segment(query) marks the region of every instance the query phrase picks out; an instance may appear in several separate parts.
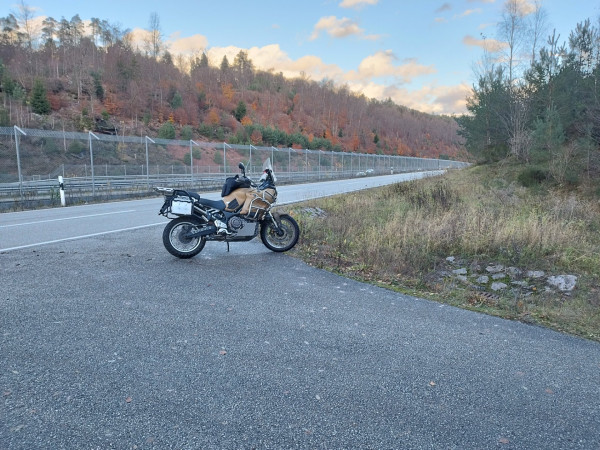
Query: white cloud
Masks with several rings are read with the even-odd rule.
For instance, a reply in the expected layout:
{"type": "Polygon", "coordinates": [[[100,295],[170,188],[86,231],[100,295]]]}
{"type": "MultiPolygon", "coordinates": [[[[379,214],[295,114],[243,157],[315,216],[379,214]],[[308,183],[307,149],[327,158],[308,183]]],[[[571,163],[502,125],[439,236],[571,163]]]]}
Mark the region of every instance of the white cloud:
{"type": "Polygon", "coordinates": [[[382,100],[390,98],[397,104],[402,105],[415,110],[432,114],[444,114],[449,115],[466,113],[466,96],[471,92],[471,88],[464,83],[456,86],[441,86],[429,85],[417,90],[411,90],[396,86],[388,86],[372,83],[362,86],[350,86],[353,90],[364,93],[365,96],[382,100]]]}
{"type": "Polygon", "coordinates": [[[495,39],[478,39],[468,35],[463,38],[463,44],[469,46],[473,46],[480,47],[489,52],[494,53],[498,52],[502,50],[507,47],[507,43],[499,41],[495,39]]]}
{"type": "Polygon", "coordinates": [[[536,5],[530,1],[528,0],[513,0],[516,2],[517,10],[524,16],[528,15],[535,12],[536,10],[536,5]]]}
{"type": "Polygon", "coordinates": [[[359,9],[367,5],[376,5],[378,2],[378,0],[343,0],[339,5],[340,7],[345,8],[352,8],[359,9]]]}
{"type": "Polygon", "coordinates": [[[150,31],[140,28],[135,28],[127,35],[130,37],[132,46],[133,48],[137,48],[141,50],[145,48],[146,44],[150,39],[151,35],[150,31]]]}
{"type": "Polygon", "coordinates": [[[326,17],[322,17],[314,27],[313,33],[312,33],[309,40],[315,40],[319,35],[322,30],[331,36],[337,38],[341,38],[353,35],[362,35],[365,31],[360,28],[356,22],[346,17],[339,19],[334,16],[330,16],[326,17]]]}
{"type": "Polygon", "coordinates": [[[481,8],[477,8],[475,9],[471,9],[463,11],[462,13],[457,16],[458,17],[466,17],[473,14],[478,14],[482,13],[482,12],[481,8]]]}
{"type": "Polygon", "coordinates": [[[358,81],[365,82],[374,78],[383,77],[396,77],[400,83],[407,83],[420,76],[433,73],[437,70],[432,66],[425,66],[420,64],[414,59],[405,60],[403,64],[397,65],[393,63],[398,59],[391,50],[378,52],[363,59],[359,65],[358,70],[349,72],[343,77],[348,81],[358,81]]]}
{"type": "Polygon", "coordinates": [[[208,47],[208,40],[205,36],[198,34],[192,36],[181,38],[179,36],[179,32],[170,36],[167,42],[170,52],[176,54],[181,54],[185,56],[193,55],[203,51],[208,47]]]}

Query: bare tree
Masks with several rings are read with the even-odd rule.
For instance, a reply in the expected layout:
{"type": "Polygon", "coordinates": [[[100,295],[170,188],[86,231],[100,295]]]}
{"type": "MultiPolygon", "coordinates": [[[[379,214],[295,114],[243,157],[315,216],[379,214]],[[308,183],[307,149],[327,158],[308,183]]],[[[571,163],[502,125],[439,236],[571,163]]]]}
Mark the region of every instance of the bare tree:
{"type": "Polygon", "coordinates": [[[516,69],[518,65],[520,56],[523,49],[527,30],[524,11],[519,0],[507,0],[503,6],[502,19],[499,25],[500,38],[507,44],[506,65],[508,70],[509,84],[512,85],[516,77],[516,69]]]}
{"type": "Polygon", "coordinates": [[[18,9],[16,16],[21,25],[21,27],[24,31],[25,41],[29,50],[32,50],[34,46],[34,42],[37,38],[38,31],[35,28],[33,22],[34,10],[23,1],[25,0],[21,0],[18,9]]]}
{"type": "Polygon", "coordinates": [[[147,50],[151,56],[155,59],[157,59],[161,52],[163,47],[162,33],[160,29],[160,20],[158,14],[154,12],[150,14],[149,24],[149,28],[148,30],[150,34],[146,42],[147,50]]]}
{"type": "Polygon", "coordinates": [[[531,48],[532,52],[531,57],[531,61],[533,64],[536,60],[536,56],[538,48],[538,45],[547,34],[548,28],[548,16],[546,11],[541,4],[541,0],[535,0],[534,5],[534,11],[530,16],[530,23],[529,27],[531,38],[531,48]]]}
{"type": "Polygon", "coordinates": [[[522,57],[526,54],[526,41],[528,37],[528,29],[526,17],[529,11],[524,10],[523,3],[519,0],[506,0],[503,7],[502,20],[499,25],[500,38],[505,41],[507,46],[506,63],[508,77],[507,82],[509,101],[505,125],[508,134],[511,153],[519,158],[528,159],[529,137],[525,119],[529,109],[527,97],[522,95],[522,90],[516,80],[522,57]]]}

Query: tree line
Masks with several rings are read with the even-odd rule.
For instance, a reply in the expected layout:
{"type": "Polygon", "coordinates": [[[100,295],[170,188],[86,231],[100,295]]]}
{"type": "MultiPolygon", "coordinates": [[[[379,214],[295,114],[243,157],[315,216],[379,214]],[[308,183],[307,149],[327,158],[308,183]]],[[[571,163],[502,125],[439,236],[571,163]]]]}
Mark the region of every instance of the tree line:
{"type": "Polygon", "coordinates": [[[527,14],[521,9],[517,0],[510,0],[505,3],[503,16],[498,28],[505,45],[495,51],[487,51],[482,61],[480,74],[466,105],[470,113],[458,119],[467,149],[481,161],[496,161],[506,158],[514,158],[524,163],[523,181],[533,183],[549,178],[557,183],[577,185],[584,178],[597,179],[600,174],[600,60],[600,29],[588,19],[582,20],[563,42],[555,31],[549,34],[543,46],[539,46],[541,33],[544,29],[545,15],[539,4],[534,14],[527,14]]]}
{"type": "Polygon", "coordinates": [[[275,71],[258,71],[246,51],[240,51],[231,62],[226,56],[220,61],[210,61],[206,53],[200,52],[189,58],[171,54],[162,39],[159,16],[150,14],[146,43],[135,46],[130,32],[99,18],[92,18],[88,27],[77,14],[71,20],[46,18],[38,37],[30,27],[33,11],[22,2],[18,13],[0,19],[0,125],[32,126],[32,121],[44,121],[46,126],[78,130],[93,129],[99,123],[112,123],[116,132],[127,134],[157,133],[163,137],[190,136],[195,139],[224,140],[232,143],[429,157],[465,158],[464,148],[457,132],[458,126],[454,118],[425,114],[396,104],[390,100],[380,101],[354,93],[346,86],[339,86],[328,80],[316,82],[304,76],[290,80],[275,71]]]}

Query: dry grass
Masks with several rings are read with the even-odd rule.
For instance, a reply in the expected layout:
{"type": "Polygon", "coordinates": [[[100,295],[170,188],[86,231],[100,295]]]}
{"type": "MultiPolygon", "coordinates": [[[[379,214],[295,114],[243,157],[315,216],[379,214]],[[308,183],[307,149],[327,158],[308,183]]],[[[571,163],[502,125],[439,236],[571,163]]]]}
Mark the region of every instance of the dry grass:
{"type": "Polygon", "coordinates": [[[536,193],[495,177],[488,169],[475,168],[452,173],[440,177],[393,185],[360,193],[343,195],[312,202],[297,209],[303,233],[297,254],[312,264],[358,278],[420,295],[434,292],[439,300],[504,316],[532,321],[595,339],[600,339],[600,304],[598,290],[600,279],[600,209],[598,200],[579,198],[571,193],[546,192],[536,193]],[[472,302],[473,294],[450,283],[432,282],[431,274],[444,265],[447,256],[454,256],[468,263],[485,261],[508,265],[528,270],[542,270],[552,274],[574,274],[578,276],[578,289],[567,297],[560,294],[541,293],[525,298],[519,297],[512,292],[503,294],[504,299],[493,304],[472,302]],[[307,205],[325,210],[325,217],[316,217],[302,212],[307,205]]]}

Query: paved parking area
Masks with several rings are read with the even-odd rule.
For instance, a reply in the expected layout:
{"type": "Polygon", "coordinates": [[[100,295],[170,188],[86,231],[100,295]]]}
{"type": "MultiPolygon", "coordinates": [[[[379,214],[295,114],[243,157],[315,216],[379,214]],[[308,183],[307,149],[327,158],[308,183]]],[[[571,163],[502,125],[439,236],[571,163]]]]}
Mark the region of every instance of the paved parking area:
{"type": "Polygon", "coordinates": [[[161,245],[162,226],[140,229],[0,253],[0,386],[3,402],[0,411],[0,447],[4,449],[65,448],[172,448],[176,449],[315,448],[462,448],[600,448],[600,344],[526,325],[510,322],[386,291],[307,266],[296,258],[268,251],[259,241],[232,244],[229,254],[224,244],[208,243],[202,253],[189,261],[172,258],[161,245]]]}

